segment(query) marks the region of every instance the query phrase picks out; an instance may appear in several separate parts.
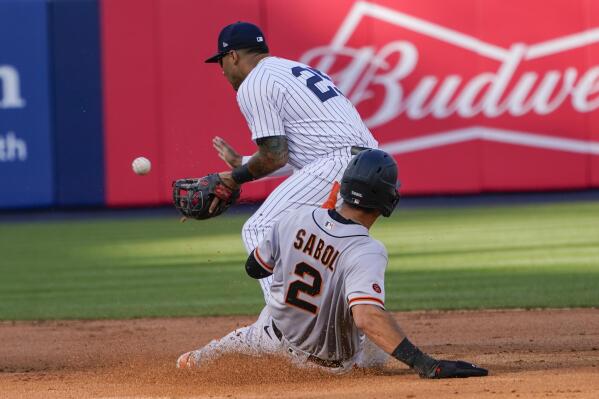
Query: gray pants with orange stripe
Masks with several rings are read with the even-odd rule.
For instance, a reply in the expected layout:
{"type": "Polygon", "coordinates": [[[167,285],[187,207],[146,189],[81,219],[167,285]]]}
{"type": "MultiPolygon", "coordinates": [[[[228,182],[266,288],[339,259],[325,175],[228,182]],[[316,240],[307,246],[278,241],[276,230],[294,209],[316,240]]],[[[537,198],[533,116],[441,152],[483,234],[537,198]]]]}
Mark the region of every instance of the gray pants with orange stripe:
{"type": "Polygon", "coordinates": [[[351,371],[354,367],[370,368],[383,366],[388,358],[384,352],[369,340],[364,341],[359,351],[349,360],[334,366],[324,366],[314,361],[312,356],[290,345],[284,338],[276,335],[273,327],[272,319],[267,305],[254,324],[234,330],[220,339],[213,340],[204,347],[182,355],[178,361],[178,367],[187,368],[200,368],[206,363],[223,355],[236,353],[256,356],[265,355],[278,355],[288,357],[295,366],[317,368],[335,374],[341,374],[351,371]]]}

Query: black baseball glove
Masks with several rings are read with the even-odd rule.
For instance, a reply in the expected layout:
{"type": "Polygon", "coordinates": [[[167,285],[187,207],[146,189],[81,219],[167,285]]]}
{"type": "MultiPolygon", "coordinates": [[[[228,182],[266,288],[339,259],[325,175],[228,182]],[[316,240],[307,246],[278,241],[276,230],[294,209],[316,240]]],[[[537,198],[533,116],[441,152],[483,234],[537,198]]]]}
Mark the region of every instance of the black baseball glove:
{"type": "Polygon", "coordinates": [[[462,361],[438,360],[433,366],[422,372],[419,372],[420,377],[425,378],[437,379],[444,378],[456,378],[479,377],[488,376],[488,370],[479,367],[471,363],[462,361]]]}
{"type": "Polygon", "coordinates": [[[211,218],[219,215],[227,210],[230,206],[234,204],[239,197],[240,193],[240,189],[232,189],[225,185],[218,174],[214,173],[198,179],[182,179],[174,181],[172,185],[174,206],[180,211],[183,216],[200,220],[211,218]],[[220,199],[213,213],[209,213],[209,209],[212,202],[216,196],[220,199]]]}

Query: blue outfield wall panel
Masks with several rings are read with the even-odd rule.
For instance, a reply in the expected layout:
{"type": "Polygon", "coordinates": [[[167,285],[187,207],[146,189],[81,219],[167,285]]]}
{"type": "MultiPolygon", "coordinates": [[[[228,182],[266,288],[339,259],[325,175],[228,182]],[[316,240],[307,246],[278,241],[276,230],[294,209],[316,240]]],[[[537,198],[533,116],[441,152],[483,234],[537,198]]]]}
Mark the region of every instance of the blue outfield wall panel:
{"type": "Polygon", "coordinates": [[[53,158],[51,132],[47,28],[47,8],[45,0],[0,0],[0,208],[30,207],[49,206],[54,201],[53,158]]]}
{"type": "Polygon", "coordinates": [[[64,206],[101,205],[105,203],[104,192],[104,149],[102,104],[99,4],[97,0],[49,0],[51,52],[51,66],[53,82],[54,133],[56,192],[57,205],[64,206]]]}

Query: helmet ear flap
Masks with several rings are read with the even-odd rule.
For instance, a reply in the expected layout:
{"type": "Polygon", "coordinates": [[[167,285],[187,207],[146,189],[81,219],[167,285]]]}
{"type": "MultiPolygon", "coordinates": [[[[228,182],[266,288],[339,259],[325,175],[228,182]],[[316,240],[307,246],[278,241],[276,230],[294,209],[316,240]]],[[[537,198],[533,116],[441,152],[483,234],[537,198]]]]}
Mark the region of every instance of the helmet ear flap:
{"type": "Polygon", "coordinates": [[[399,202],[400,198],[400,195],[398,190],[396,188],[395,191],[392,201],[391,199],[391,204],[390,206],[382,216],[389,217],[394,210],[397,206],[399,202]]]}

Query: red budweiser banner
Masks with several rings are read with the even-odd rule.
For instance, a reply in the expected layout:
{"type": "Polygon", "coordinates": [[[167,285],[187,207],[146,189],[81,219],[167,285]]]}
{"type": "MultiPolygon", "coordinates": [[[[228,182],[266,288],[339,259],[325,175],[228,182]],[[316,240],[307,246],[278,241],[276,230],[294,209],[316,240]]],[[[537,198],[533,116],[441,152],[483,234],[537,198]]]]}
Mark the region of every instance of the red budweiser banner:
{"type": "MultiPolygon", "coordinates": [[[[212,135],[222,136],[248,155],[255,149],[235,101],[235,96],[217,66],[202,64],[203,57],[214,52],[219,28],[235,20],[245,20],[262,25],[273,54],[300,60],[328,73],[357,108],[383,148],[394,155],[399,162],[404,194],[448,193],[508,190],[534,190],[599,187],[599,2],[584,0],[528,0],[525,7],[515,0],[343,1],[229,1],[224,9],[219,1],[155,1],[150,8],[144,0],[103,1],[107,176],[108,201],[112,204],[157,203],[169,201],[169,183],[173,178],[206,174],[224,167],[210,146],[212,135]],[[123,168],[136,156],[145,154],[155,159],[155,173],[141,180],[123,168]]],[[[264,198],[276,182],[254,182],[245,189],[245,198],[264,198]]]]}

